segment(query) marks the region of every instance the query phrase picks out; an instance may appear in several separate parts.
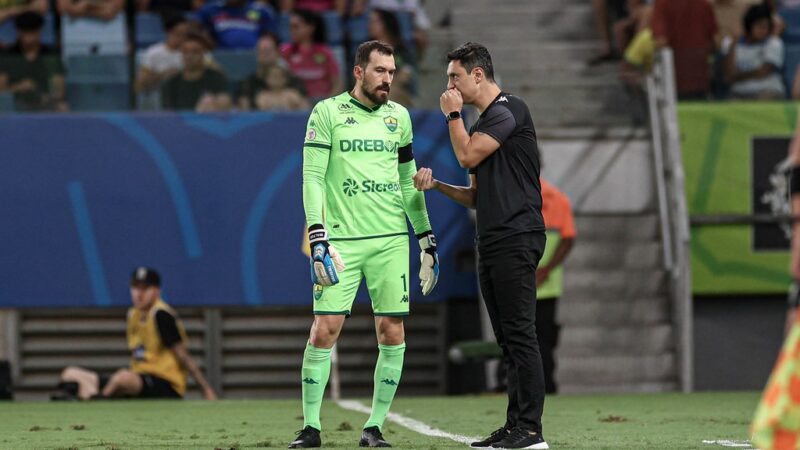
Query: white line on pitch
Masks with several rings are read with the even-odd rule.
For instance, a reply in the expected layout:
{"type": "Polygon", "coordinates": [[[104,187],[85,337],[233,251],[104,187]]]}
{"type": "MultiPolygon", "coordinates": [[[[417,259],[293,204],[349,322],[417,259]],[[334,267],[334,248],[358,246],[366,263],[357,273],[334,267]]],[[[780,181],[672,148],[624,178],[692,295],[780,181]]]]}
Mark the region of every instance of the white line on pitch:
{"type": "Polygon", "coordinates": [[[702,442],[705,444],[717,445],[725,447],[733,447],[742,448],[745,450],[753,450],[750,441],[725,440],[703,440],[702,442]]]}
{"type": "MultiPolygon", "coordinates": [[[[420,421],[406,417],[397,413],[389,412],[387,415],[387,419],[413,431],[427,436],[445,438],[468,445],[472,442],[479,439],[457,434],[450,433],[430,426],[420,421]]],[[[348,410],[370,414],[372,409],[357,401],[349,400],[341,400],[336,403],[341,407],[348,410]]]]}

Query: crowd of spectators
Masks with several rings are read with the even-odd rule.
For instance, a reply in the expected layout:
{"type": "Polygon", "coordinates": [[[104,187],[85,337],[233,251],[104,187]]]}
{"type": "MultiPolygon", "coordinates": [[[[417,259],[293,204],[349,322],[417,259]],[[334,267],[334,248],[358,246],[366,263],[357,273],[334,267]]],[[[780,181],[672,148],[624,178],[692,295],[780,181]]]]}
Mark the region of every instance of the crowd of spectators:
{"type": "Polygon", "coordinates": [[[800,0],[593,0],[597,28],[604,45],[601,53],[589,61],[590,66],[619,61],[622,81],[629,87],[640,85],[644,75],[651,69],[655,52],[662,47],[669,47],[673,52],[676,77],[676,88],[679,98],[684,100],[733,99],[762,100],[800,99],[800,75],[797,71],[800,53],[800,0]]]}
{"type": "Polygon", "coordinates": [[[431,25],[418,0],[130,0],[53,0],[52,11],[47,0],[19,0],[7,7],[0,1],[0,28],[5,20],[14,24],[15,41],[0,43],[0,96],[12,97],[14,111],[49,111],[92,110],[92,100],[79,96],[81,83],[95,83],[99,80],[126,85],[128,94],[121,94],[123,106],[144,109],[211,111],[246,110],[286,111],[308,109],[316,101],[340,93],[349,82],[352,53],[360,42],[369,38],[383,39],[396,47],[398,70],[393,99],[411,105],[415,91],[415,65],[427,42],[426,29],[431,25]],[[96,77],[84,75],[92,59],[116,57],[122,60],[125,68],[116,78],[98,69],[96,77]],[[146,42],[138,22],[147,18],[152,29],[154,20],[159,38],[158,42],[146,42]],[[106,36],[121,36],[119,44],[106,36]],[[84,74],[83,78],[72,77],[75,72],[84,74]]]}

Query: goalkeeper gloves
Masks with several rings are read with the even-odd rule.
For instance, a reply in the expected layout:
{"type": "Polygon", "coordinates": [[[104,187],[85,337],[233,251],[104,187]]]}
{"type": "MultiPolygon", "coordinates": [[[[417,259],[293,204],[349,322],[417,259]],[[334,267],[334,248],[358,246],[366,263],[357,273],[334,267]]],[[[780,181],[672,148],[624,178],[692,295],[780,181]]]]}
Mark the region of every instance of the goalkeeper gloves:
{"type": "Polygon", "coordinates": [[[333,246],[329,244],[327,232],[321,224],[315,224],[308,227],[308,233],[311,252],[311,275],[312,283],[324,286],[332,286],[339,282],[337,271],[342,271],[346,268],[340,256],[333,246]]]}
{"type": "Polygon", "coordinates": [[[421,288],[423,295],[428,295],[434,288],[437,283],[439,275],[439,262],[436,250],[437,249],[435,237],[431,230],[416,236],[418,238],[421,251],[420,257],[421,261],[421,265],[419,275],[421,288]]]}

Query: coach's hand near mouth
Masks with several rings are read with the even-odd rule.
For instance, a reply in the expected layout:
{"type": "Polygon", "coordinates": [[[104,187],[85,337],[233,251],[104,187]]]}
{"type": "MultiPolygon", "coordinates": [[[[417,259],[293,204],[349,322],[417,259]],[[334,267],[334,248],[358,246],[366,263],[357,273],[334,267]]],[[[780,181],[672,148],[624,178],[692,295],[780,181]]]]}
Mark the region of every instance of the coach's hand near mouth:
{"type": "Polygon", "coordinates": [[[440,106],[441,110],[446,116],[453,112],[461,112],[463,105],[463,99],[461,93],[456,88],[451,88],[444,91],[440,98],[440,106]]]}

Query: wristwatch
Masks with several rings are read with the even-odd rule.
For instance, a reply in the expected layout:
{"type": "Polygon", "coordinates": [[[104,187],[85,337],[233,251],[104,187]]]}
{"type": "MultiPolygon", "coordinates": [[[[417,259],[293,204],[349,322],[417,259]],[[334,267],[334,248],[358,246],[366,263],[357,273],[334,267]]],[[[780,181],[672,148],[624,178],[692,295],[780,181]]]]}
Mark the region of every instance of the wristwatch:
{"type": "Polygon", "coordinates": [[[461,118],[461,114],[460,111],[453,111],[446,115],[446,121],[449,122],[453,120],[459,119],[461,118]]]}

